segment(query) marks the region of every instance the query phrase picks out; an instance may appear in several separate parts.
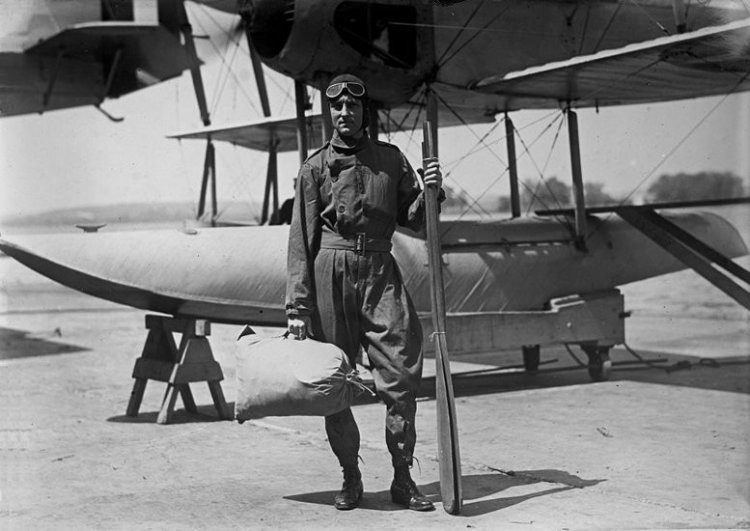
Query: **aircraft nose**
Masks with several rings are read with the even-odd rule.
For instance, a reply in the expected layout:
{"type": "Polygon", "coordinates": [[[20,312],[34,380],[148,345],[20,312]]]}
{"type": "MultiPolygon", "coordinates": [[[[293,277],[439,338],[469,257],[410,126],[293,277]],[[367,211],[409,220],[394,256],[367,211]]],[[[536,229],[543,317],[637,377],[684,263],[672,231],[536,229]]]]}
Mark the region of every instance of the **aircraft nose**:
{"type": "Polygon", "coordinates": [[[290,36],[295,16],[295,0],[244,0],[239,10],[245,24],[246,30],[252,42],[253,46],[261,57],[268,59],[275,57],[281,52],[290,36]]]}

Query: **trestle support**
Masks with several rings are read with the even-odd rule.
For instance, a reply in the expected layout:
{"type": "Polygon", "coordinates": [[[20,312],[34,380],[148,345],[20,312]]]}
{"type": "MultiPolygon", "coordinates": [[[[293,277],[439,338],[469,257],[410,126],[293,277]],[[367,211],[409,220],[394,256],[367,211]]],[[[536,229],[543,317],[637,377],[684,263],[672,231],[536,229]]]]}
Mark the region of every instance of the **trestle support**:
{"type": "Polygon", "coordinates": [[[146,327],[149,331],[141,357],[136,360],[133,372],[134,384],[126,414],[131,417],[137,417],[148,380],[164,381],[167,386],[160,410],[156,422],[160,424],[170,423],[178,393],[180,395],[187,411],[196,414],[197,409],[189,384],[193,382],[207,382],[219,419],[231,420],[232,416],[226,403],[220,383],[224,376],[219,363],[215,360],[207,337],[210,335],[210,322],[205,320],[181,319],[156,315],[146,315],[146,327]],[[173,336],[174,332],[181,334],[181,339],[178,347],[173,336]]]}

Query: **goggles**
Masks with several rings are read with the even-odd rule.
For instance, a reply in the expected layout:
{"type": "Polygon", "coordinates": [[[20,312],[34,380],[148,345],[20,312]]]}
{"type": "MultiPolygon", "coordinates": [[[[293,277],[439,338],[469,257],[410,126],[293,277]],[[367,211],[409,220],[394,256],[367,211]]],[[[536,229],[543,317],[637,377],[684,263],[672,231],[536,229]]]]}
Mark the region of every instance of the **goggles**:
{"type": "Polygon", "coordinates": [[[357,98],[360,98],[364,96],[366,91],[365,87],[361,83],[355,82],[340,82],[329,86],[325,92],[327,98],[332,99],[338,98],[345,90],[351,95],[357,98]]]}

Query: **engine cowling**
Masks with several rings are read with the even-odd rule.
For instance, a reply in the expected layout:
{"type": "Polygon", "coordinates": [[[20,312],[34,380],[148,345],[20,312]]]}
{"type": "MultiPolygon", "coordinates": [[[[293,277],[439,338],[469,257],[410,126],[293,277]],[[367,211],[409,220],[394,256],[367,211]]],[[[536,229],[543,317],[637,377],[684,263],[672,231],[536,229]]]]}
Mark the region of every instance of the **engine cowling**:
{"type": "Polygon", "coordinates": [[[407,101],[431,73],[434,62],[432,34],[428,27],[433,14],[429,4],[394,1],[320,0],[247,0],[241,11],[245,19],[253,46],[266,64],[277,71],[320,88],[325,86],[333,76],[347,72],[355,72],[366,82],[371,98],[389,106],[407,101]]]}

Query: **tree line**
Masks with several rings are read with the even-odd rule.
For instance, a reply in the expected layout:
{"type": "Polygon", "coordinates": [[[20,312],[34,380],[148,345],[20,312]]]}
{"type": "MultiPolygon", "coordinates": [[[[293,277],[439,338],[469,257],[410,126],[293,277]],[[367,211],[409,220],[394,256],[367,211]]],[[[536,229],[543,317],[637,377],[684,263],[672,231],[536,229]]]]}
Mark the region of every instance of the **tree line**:
{"type": "MultiPolygon", "coordinates": [[[[742,178],[731,172],[710,172],[684,173],[664,174],[657,178],[646,190],[642,198],[647,203],[725,199],[741,197],[748,193],[742,178]]],[[[519,185],[521,206],[523,212],[546,209],[570,207],[574,203],[571,185],[555,177],[550,177],[540,181],[525,180],[519,185]]],[[[606,192],[603,184],[594,182],[584,182],[584,196],[587,206],[606,206],[632,204],[633,197],[615,197],[606,192]]],[[[447,200],[443,205],[443,211],[461,210],[473,204],[472,199],[462,192],[449,192],[447,200]]],[[[510,212],[510,196],[499,196],[496,212],[510,212]]]]}

